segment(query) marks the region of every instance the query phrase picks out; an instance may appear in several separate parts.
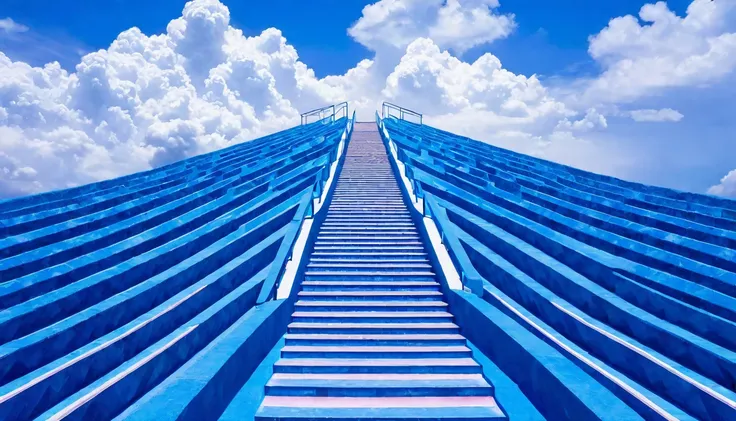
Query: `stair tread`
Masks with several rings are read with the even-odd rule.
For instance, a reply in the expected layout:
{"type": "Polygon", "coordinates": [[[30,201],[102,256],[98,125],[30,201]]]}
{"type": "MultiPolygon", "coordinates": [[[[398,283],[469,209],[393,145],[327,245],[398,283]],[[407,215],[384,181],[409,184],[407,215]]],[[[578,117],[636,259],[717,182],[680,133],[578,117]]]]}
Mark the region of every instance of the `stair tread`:
{"type": "Polygon", "coordinates": [[[410,328],[417,329],[425,329],[429,330],[434,329],[459,328],[456,324],[449,322],[439,322],[407,323],[374,323],[370,322],[360,323],[353,322],[349,323],[345,322],[337,323],[313,322],[293,322],[289,324],[289,328],[302,328],[325,329],[334,329],[338,328],[345,329],[349,328],[353,329],[363,329],[368,328],[385,329],[389,328],[394,329],[410,328]]]}
{"type": "Polygon", "coordinates": [[[386,318],[444,318],[453,317],[451,313],[439,311],[430,312],[430,311],[421,312],[411,311],[376,312],[372,311],[351,311],[347,312],[341,311],[326,311],[322,312],[318,311],[313,311],[307,312],[297,311],[292,314],[293,317],[314,317],[312,318],[324,317],[337,318],[335,317],[346,318],[357,318],[364,317],[379,318],[377,317],[386,318]]]}
{"type": "Polygon", "coordinates": [[[304,276],[329,276],[342,275],[347,277],[364,276],[379,276],[400,277],[423,276],[435,276],[435,272],[423,271],[390,272],[374,271],[364,271],[344,272],[338,271],[334,272],[328,271],[307,271],[304,276]]]}
{"type": "Polygon", "coordinates": [[[375,307],[379,306],[392,307],[448,307],[447,303],[440,301],[357,301],[340,302],[332,301],[297,301],[295,305],[297,306],[320,307],[324,306],[327,307],[336,306],[361,308],[362,307],[375,307]]]}
{"type": "Polygon", "coordinates": [[[478,420],[482,421],[507,419],[492,396],[411,397],[321,397],[303,396],[266,396],[256,416],[257,419],[281,419],[289,421],[342,420],[354,419],[359,420],[382,420],[393,421],[404,419],[418,421],[428,420],[442,421],[478,420]],[[472,400],[467,398],[482,398],[472,400]]]}
{"type": "Polygon", "coordinates": [[[308,296],[332,296],[338,294],[348,296],[442,296],[443,294],[438,291],[301,291],[297,294],[308,296]]]}
{"type": "Polygon", "coordinates": [[[464,336],[457,334],[305,334],[287,333],[284,338],[291,339],[319,339],[342,340],[427,340],[464,340],[464,336]]]}
{"type": "Polygon", "coordinates": [[[284,358],[277,360],[276,365],[285,366],[332,366],[355,367],[396,366],[416,366],[421,367],[444,366],[476,367],[480,365],[472,358],[467,357],[465,358],[414,358],[410,359],[400,358],[393,359],[389,358],[383,359],[356,358],[284,358]]]}

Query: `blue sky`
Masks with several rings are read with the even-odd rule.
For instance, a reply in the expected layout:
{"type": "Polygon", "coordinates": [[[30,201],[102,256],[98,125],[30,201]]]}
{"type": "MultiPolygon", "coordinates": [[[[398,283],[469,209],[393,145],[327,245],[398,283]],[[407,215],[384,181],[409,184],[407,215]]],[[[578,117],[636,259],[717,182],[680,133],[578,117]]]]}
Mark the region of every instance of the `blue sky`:
{"type": "Polygon", "coordinates": [[[736,125],[732,99],[736,93],[736,0],[671,0],[654,4],[646,0],[588,1],[495,0],[249,1],[221,0],[120,0],[90,1],[2,0],[0,7],[0,172],[10,176],[0,179],[0,197],[66,187],[130,173],[283,129],[299,121],[299,112],[348,99],[365,119],[386,99],[424,112],[427,123],[521,152],[621,178],[678,189],[736,197],[736,125]]]}

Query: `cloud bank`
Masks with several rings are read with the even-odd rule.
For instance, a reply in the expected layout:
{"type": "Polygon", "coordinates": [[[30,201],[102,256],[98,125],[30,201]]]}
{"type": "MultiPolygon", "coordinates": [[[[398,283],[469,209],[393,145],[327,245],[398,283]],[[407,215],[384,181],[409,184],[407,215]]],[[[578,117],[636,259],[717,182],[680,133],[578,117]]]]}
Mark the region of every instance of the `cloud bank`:
{"type": "MultiPolygon", "coordinates": [[[[108,48],[84,56],[73,72],[66,72],[57,62],[34,68],[0,53],[0,196],[27,194],[68,187],[140,171],[265,135],[299,123],[299,112],[346,99],[368,119],[384,99],[423,111],[428,123],[526,153],[592,170],[617,175],[632,159],[599,138],[617,114],[605,112],[613,106],[626,105],[649,92],[680,85],[713,83],[736,68],[736,34],[730,32],[733,1],[715,2],[694,0],[685,17],[677,17],[662,3],[644,6],[638,17],[617,18],[590,39],[589,55],[605,69],[597,78],[572,82],[556,95],[537,76],[512,73],[490,52],[469,63],[461,58],[465,50],[509,36],[516,26],[514,15],[498,13],[498,0],[382,0],[364,8],[361,16],[349,29],[350,36],[376,53],[343,74],[318,78],[277,28],[268,29],[250,38],[231,25],[229,10],[217,0],[194,0],[186,4],[180,16],[169,23],[164,33],[147,36],[135,27],[121,33],[108,48]]],[[[636,121],[678,122],[683,115],[671,108],[631,110],[629,117],[636,121]]],[[[727,194],[728,190],[713,189],[712,194],[727,194]]]]}

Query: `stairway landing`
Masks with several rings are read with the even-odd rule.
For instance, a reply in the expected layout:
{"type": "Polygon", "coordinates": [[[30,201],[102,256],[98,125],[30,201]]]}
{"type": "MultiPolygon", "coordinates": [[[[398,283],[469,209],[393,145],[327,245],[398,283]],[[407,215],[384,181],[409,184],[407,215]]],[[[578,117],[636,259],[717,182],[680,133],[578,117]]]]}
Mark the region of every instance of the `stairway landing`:
{"type": "Polygon", "coordinates": [[[484,377],[450,312],[423,243],[404,203],[375,123],[357,123],[355,128],[326,218],[321,226],[301,287],[280,359],[274,366],[274,373],[266,386],[266,396],[256,416],[256,420],[497,420],[506,418],[494,399],[494,389],[484,377]]]}

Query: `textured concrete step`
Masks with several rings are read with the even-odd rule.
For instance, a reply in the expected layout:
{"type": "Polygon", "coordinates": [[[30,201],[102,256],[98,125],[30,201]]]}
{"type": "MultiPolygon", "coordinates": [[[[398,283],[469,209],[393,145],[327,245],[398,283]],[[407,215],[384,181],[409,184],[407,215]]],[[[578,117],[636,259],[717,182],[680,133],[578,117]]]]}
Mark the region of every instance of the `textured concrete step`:
{"type": "Polygon", "coordinates": [[[357,290],[362,292],[375,291],[440,291],[440,283],[428,281],[395,281],[391,279],[383,281],[363,281],[359,280],[351,281],[304,281],[302,284],[304,292],[311,291],[328,291],[332,292],[353,290],[357,290]]]}
{"type": "Polygon", "coordinates": [[[285,336],[286,345],[349,345],[353,346],[358,345],[386,345],[391,346],[400,345],[404,346],[433,345],[466,345],[466,340],[462,335],[445,334],[360,334],[356,335],[342,334],[289,334],[285,336]]]}
{"type": "Polygon", "coordinates": [[[346,302],[332,301],[307,301],[301,300],[296,303],[295,307],[296,311],[318,311],[322,310],[341,311],[415,311],[419,310],[424,311],[444,311],[449,307],[447,303],[440,301],[350,301],[346,302]]]}
{"type": "Polygon", "coordinates": [[[315,311],[305,312],[298,311],[293,313],[293,322],[321,322],[325,323],[334,322],[349,322],[391,323],[395,322],[408,323],[449,322],[453,320],[453,316],[449,313],[445,312],[425,312],[403,311],[396,312],[386,311],[381,312],[375,311],[353,311],[337,312],[329,311],[319,312],[315,311]]]}
{"type": "Polygon", "coordinates": [[[343,261],[347,260],[352,261],[374,261],[379,260],[390,261],[419,260],[426,261],[428,257],[427,252],[386,252],[374,251],[372,252],[314,252],[311,256],[311,261],[326,260],[333,261],[343,261]]]}
{"type": "Polygon", "coordinates": [[[351,397],[267,396],[256,416],[257,421],[353,421],[364,420],[391,421],[494,421],[507,419],[493,397],[481,396],[441,397],[399,397],[365,398],[351,397]]]}
{"type": "Polygon", "coordinates": [[[359,281],[433,281],[436,279],[434,273],[430,271],[408,271],[404,272],[388,271],[342,271],[312,270],[305,272],[305,280],[310,281],[324,280],[359,281]]]}
{"type": "Polygon", "coordinates": [[[416,301],[438,301],[442,299],[443,294],[439,291],[384,291],[374,290],[366,291],[357,290],[355,291],[299,291],[298,298],[306,300],[326,300],[339,302],[348,301],[370,301],[375,300],[379,301],[388,300],[393,300],[402,301],[408,299],[416,301]]]}
{"type": "Polygon", "coordinates": [[[429,272],[433,267],[427,263],[419,263],[403,261],[385,262],[387,261],[377,262],[355,262],[343,263],[331,261],[330,262],[312,261],[307,266],[307,271],[372,271],[409,272],[422,271],[429,272]]]}
{"type": "Polygon", "coordinates": [[[421,378],[419,374],[408,374],[398,375],[403,379],[395,379],[387,376],[383,379],[375,378],[375,375],[365,374],[333,375],[338,378],[311,375],[307,377],[290,374],[275,374],[266,385],[266,394],[273,396],[325,396],[348,397],[389,397],[412,396],[492,396],[494,389],[479,375],[459,375],[473,377],[457,378],[443,378],[439,375],[433,378],[421,378]],[[352,377],[350,380],[344,377],[352,377]]]}
{"type": "Polygon", "coordinates": [[[472,355],[470,349],[465,346],[303,346],[289,345],[282,348],[282,358],[396,358],[470,358],[472,355]]]}
{"type": "Polygon", "coordinates": [[[481,373],[482,369],[478,363],[472,358],[434,358],[390,359],[386,358],[376,359],[299,358],[279,359],[274,365],[274,372],[279,373],[432,373],[436,374],[445,373],[481,373]]]}
{"type": "Polygon", "coordinates": [[[311,323],[293,322],[289,324],[289,333],[314,333],[369,334],[459,334],[459,327],[453,323],[311,323]]]}
{"type": "Polygon", "coordinates": [[[351,235],[347,235],[334,233],[323,233],[317,236],[317,242],[344,242],[348,243],[369,242],[389,242],[393,243],[398,242],[404,242],[408,241],[419,242],[420,238],[417,233],[408,232],[404,233],[382,233],[384,232],[371,235],[370,233],[363,233],[351,235]]]}

